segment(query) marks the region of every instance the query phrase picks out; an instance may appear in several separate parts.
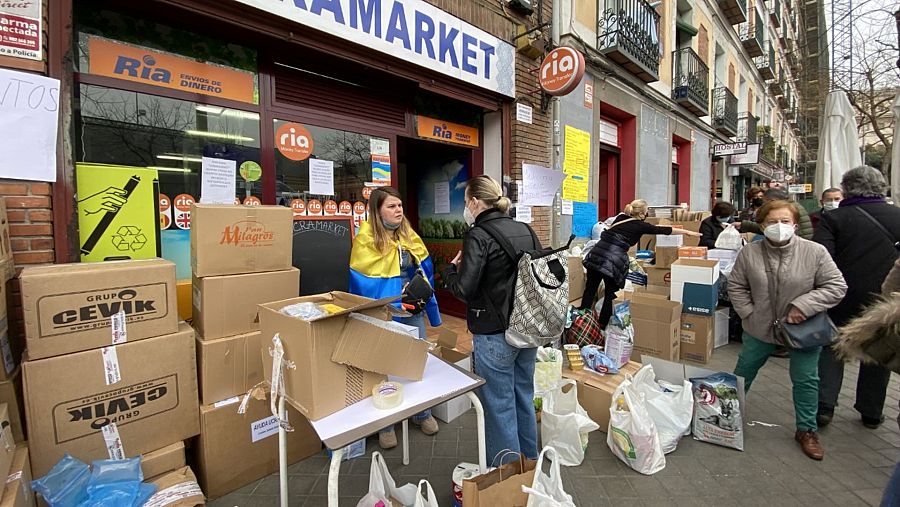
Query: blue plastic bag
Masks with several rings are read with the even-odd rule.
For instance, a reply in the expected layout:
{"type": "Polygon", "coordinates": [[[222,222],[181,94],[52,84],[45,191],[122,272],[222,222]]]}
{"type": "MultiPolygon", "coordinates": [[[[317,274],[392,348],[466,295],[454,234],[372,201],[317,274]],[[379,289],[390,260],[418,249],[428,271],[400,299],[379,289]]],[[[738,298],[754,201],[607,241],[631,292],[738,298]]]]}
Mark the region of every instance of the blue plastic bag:
{"type": "Polygon", "coordinates": [[[97,460],[92,462],[92,466],[88,488],[89,495],[97,489],[109,485],[120,483],[139,483],[143,481],[143,473],[140,465],[141,461],[140,457],[118,460],[97,460]]]}
{"type": "Polygon", "coordinates": [[[157,486],[153,484],[141,483],[139,487],[138,493],[131,507],[139,507],[143,505],[155,494],[157,490],[157,486]]]}
{"type": "Polygon", "coordinates": [[[79,507],[133,507],[136,498],[138,494],[141,482],[130,481],[99,485],[93,488],[87,500],[82,503],[79,507]]]}
{"type": "Polygon", "coordinates": [[[87,487],[90,477],[89,465],[67,454],[43,477],[31,482],[34,491],[40,494],[51,507],[77,507],[88,499],[87,487]]]}
{"type": "Polygon", "coordinates": [[[581,348],[581,354],[585,363],[585,367],[598,373],[605,374],[617,374],[619,370],[618,365],[616,361],[607,356],[597,345],[588,345],[581,348]]]}

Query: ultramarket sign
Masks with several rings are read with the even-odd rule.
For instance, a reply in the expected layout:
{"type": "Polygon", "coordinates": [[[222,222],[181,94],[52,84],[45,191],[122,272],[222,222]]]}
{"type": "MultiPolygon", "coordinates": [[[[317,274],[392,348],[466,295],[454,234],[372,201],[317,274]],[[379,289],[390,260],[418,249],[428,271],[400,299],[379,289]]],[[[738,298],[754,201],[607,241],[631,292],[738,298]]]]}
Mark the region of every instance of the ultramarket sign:
{"type": "Polygon", "coordinates": [[[42,49],[41,0],[0,0],[0,55],[36,60],[42,60],[42,49]]]}
{"type": "Polygon", "coordinates": [[[421,0],[236,0],[239,2],[344,39],[498,93],[510,97],[515,97],[514,71],[515,51],[512,45],[421,0]]]}

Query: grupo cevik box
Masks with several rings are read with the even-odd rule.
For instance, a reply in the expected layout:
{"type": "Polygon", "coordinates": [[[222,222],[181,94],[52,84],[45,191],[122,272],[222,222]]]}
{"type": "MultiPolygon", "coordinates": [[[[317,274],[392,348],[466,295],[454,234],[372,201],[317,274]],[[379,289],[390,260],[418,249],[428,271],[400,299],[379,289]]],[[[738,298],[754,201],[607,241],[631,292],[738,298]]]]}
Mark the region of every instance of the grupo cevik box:
{"type": "Polygon", "coordinates": [[[293,213],[290,207],[278,206],[211,205],[196,204],[192,208],[190,238],[192,274],[197,277],[286,270],[292,269],[293,225],[293,213]]]}
{"type": "Polygon", "coordinates": [[[104,348],[38,360],[26,360],[23,364],[24,389],[29,443],[33,452],[33,469],[35,476],[43,476],[66,452],[86,462],[118,455],[130,457],[153,451],[199,434],[199,417],[194,336],[193,330],[183,322],[177,333],[104,348]]]}
{"type": "Polygon", "coordinates": [[[174,333],[179,329],[175,285],[175,266],[172,262],[160,259],[148,259],[26,267],[21,273],[20,280],[28,356],[32,360],[114,345],[113,317],[123,311],[125,316],[125,335],[123,339],[127,342],[174,333]]]}
{"type": "Polygon", "coordinates": [[[318,420],[372,395],[372,388],[392,375],[414,380],[422,380],[428,352],[427,341],[416,339],[392,326],[387,306],[397,299],[392,297],[376,300],[338,291],[259,305],[263,372],[267,381],[272,381],[272,337],[279,334],[284,350],[284,360],[293,363],[295,367],[284,370],[285,399],[310,420],[318,420]],[[283,313],[283,308],[302,303],[314,303],[326,313],[309,321],[283,313]]]}
{"type": "Polygon", "coordinates": [[[199,278],[194,276],[192,290],[193,318],[192,323],[202,339],[208,340],[252,332],[258,330],[258,304],[288,299],[299,296],[300,284],[300,273],[298,269],[293,268],[286,270],[234,275],[214,276],[199,278]]]}

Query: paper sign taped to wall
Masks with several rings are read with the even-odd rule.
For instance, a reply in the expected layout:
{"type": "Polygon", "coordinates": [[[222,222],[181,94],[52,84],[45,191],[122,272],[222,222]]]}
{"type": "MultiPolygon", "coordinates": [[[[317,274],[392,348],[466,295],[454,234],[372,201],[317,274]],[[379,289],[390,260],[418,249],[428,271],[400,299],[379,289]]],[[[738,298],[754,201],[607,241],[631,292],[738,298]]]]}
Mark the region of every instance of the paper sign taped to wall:
{"type": "Polygon", "coordinates": [[[44,77],[38,75],[0,69],[0,132],[4,133],[0,138],[0,178],[25,179],[52,182],[56,181],[57,154],[57,137],[59,118],[59,80],[44,77]]]}

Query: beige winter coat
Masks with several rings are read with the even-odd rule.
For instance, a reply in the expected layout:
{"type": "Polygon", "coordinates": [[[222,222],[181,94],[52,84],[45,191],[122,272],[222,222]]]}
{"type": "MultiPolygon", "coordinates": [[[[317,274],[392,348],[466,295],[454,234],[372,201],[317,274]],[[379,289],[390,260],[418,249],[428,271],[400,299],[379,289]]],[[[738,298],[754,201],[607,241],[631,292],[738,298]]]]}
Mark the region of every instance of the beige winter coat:
{"type": "Polygon", "coordinates": [[[728,278],[728,292],[735,311],[741,317],[743,328],[750,335],[764,342],[775,343],[772,333],[774,319],[763,249],[767,251],[771,265],[770,270],[775,279],[774,285],[777,295],[776,307],[779,319],[784,319],[792,305],[809,317],[833,307],[839,303],[845,295],[847,287],[844,278],[824,246],[795,236],[786,245],[774,246],[766,239],[749,244],[742,249],[728,278]]]}
{"type": "Polygon", "coordinates": [[[900,258],[898,258],[882,285],[882,294],[885,296],[891,296],[892,293],[896,292],[900,292],[900,258]]]}

